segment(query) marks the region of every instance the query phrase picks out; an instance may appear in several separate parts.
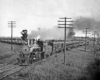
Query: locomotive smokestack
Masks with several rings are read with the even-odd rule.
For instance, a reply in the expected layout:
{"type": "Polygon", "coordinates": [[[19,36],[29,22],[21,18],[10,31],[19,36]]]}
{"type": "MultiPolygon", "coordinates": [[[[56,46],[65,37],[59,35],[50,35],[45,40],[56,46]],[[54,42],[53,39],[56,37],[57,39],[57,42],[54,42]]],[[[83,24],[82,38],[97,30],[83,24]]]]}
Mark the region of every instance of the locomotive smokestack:
{"type": "Polygon", "coordinates": [[[39,40],[40,39],[40,35],[39,34],[36,38],[36,40],[39,40]]]}

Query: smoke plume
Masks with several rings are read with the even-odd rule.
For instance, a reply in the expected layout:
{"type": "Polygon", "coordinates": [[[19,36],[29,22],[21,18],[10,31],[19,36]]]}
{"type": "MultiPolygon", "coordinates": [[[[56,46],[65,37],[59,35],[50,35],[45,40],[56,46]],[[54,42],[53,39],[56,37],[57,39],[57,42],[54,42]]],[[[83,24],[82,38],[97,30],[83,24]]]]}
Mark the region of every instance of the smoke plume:
{"type": "Polygon", "coordinates": [[[85,28],[89,28],[90,30],[95,31],[95,30],[98,31],[100,30],[100,21],[98,21],[92,18],[85,18],[82,17],[78,18],[78,19],[74,21],[74,28],[76,28],[78,30],[84,30],[85,28]]]}
{"type": "Polygon", "coordinates": [[[71,38],[75,35],[75,33],[72,27],[71,29],[69,29],[67,37],[68,38],[70,39],[71,38]]]}
{"type": "MultiPolygon", "coordinates": [[[[62,28],[58,28],[56,25],[55,27],[47,29],[43,28],[45,29],[40,29],[40,31],[38,30],[34,30],[30,33],[32,34],[27,35],[29,36],[27,37],[31,39],[32,37],[32,39],[35,38],[39,35],[41,37],[39,38],[44,40],[49,39],[61,39],[59,40],[64,39],[64,29],[62,28]]],[[[67,36],[66,37],[70,38],[74,35],[74,31],[72,30],[68,30],[67,28],[66,33],[67,36]]]]}
{"type": "Polygon", "coordinates": [[[48,39],[63,39],[64,35],[63,37],[64,33],[63,31],[65,30],[61,29],[57,28],[58,27],[52,27],[54,28],[50,28],[46,29],[47,28],[42,29],[42,28],[39,30],[34,30],[31,32],[32,33],[28,35],[28,38],[36,38],[39,34],[40,38],[41,39],[45,39],[43,40],[48,39]]]}
{"type": "MultiPolygon", "coordinates": [[[[92,18],[88,18],[81,17],[77,18],[74,22],[73,25],[74,28],[74,29],[73,29],[69,29],[69,31],[67,28],[67,37],[66,35],[67,39],[68,39],[72,38],[75,34],[76,32],[75,33],[74,30],[75,29],[77,31],[78,29],[78,31],[82,31],[86,29],[84,28],[89,28],[91,32],[92,31],[99,31],[100,29],[100,21],[96,20],[92,18]]],[[[45,29],[47,28],[42,29],[44,28],[40,29],[40,31],[38,30],[34,30],[31,32],[32,33],[28,35],[28,38],[33,38],[31,39],[38,37],[36,36],[40,36],[40,39],[44,39],[42,40],[49,39],[64,39],[64,30],[62,27],[61,29],[56,26],[56,27],[45,29]]]]}

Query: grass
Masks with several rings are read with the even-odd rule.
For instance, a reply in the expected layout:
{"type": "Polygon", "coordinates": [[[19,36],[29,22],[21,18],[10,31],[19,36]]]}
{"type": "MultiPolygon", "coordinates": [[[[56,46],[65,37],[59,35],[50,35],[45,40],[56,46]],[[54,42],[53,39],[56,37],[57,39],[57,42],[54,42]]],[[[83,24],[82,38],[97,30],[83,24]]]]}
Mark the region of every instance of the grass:
{"type": "Polygon", "coordinates": [[[97,58],[93,61],[95,62],[91,62],[86,69],[87,69],[87,73],[89,74],[89,79],[92,80],[100,80],[100,59],[97,58]]]}
{"type": "MultiPolygon", "coordinates": [[[[3,52],[3,54],[9,51],[11,51],[11,44],[3,43],[0,42],[0,54],[2,54],[3,52]]],[[[14,45],[13,43],[13,51],[20,51],[22,46],[20,45],[14,45]]]]}
{"type": "MultiPolygon", "coordinates": [[[[98,55],[100,56],[99,52],[95,52],[95,54],[92,50],[91,52],[92,47],[88,48],[89,50],[87,52],[83,51],[84,47],[79,47],[81,48],[74,49],[67,51],[66,52],[66,64],[63,64],[63,55],[64,57],[63,53],[55,54],[49,58],[44,60],[45,61],[41,64],[39,64],[34,67],[30,66],[24,69],[20,72],[12,75],[4,79],[4,80],[8,80],[8,78],[12,80],[97,80],[97,78],[100,78],[98,74],[100,74],[100,58],[99,60],[98,55]]],[[[13,55],[11,59],[15,60],[15,54],[13,55]]],[[[10,61],[10,59],[8,58],[7,59],[10,61]]],[[[10,56],[6,56],[8,57],[10,56]]]]}
{"type": "Polygon", "coordinates": [[[15,61],[17,55],[21,49],[22,46],[17,45],[13,45],[13,51],[11,51],[11,45],[9,44],[4,43],[0,43],[0,66],[2,64],[6,64],[11,63],[15,61]]]}
{"type": "MultiPolygon", "coordinates": [[[[48,59],[44,60],[44,62],[42,64],[38,65],[35,66],[37,67],[31,67],[29,70],[29,67],[27,71],[27,68],[21,72],[19,73],[22,74],[27,74],[27,80],[91,80],[90,77],[91,77],[90,73],[92,72],[90,72],[92,69],[92,67],[90,71],[89,72],[88,67],[92,64],[90,63],[94,63],[96,58],[96,55],[95,57],[93,52],[92,54],[89,50],[89,52],[85,52],[80,50],[82,48],[77,48],[79,49],[74,49],[70,51],[67,51],[66,54],[66,64],[63,64],[63,53],[55,54],[48,59]]],[[[22,76],[21,75],[22,80],[23,80],[26,78],[22,76]]]]}

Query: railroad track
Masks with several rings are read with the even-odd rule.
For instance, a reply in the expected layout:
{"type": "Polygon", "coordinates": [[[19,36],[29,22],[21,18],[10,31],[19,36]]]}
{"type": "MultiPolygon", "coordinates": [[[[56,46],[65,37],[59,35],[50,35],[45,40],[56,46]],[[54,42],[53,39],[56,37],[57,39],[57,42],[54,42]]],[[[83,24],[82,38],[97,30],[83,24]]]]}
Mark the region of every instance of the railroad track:
{"type": "Polygon", "coordinates": [[[14,65],[5,65],[4,67],[6,68],[0,68],[0,80],[6,77],[7,76],[8,76],[16,72],[21,70],[23,67],[22,66],[14,65]]]}
{"type": "Polygon", "coordinates": [[[37,61],[30,65],[26,66],[13,65],[13,63],[11,66],[11,64],[3,66],[0,68],[0,80],[1,80],[6,77],[11,75],[17,72],[19,72],[24,69],[28,67],[34,67],[38,64],[42,64],[40,63],[45,61],[44,60],[41,60],[37,61]]]}

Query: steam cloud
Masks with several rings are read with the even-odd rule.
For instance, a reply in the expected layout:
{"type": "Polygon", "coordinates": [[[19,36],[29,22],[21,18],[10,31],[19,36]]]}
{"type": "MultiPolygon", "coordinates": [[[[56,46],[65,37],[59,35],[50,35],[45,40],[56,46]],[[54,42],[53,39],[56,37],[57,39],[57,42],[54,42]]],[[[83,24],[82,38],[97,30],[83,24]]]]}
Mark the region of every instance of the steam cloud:
{"type": "Polygon", "coordinates": [[[44,29],[46,28],[42,29],[41,27],[40,31],[38,30],[34,30],[31,32],[32,33],[28,35],[28,38],[34,38],[38,36],[39,35],[40,35],[40,39],[45,39],[43,40],[48,39],[63,39],[64,32],[63,31],[65,30],[61,29],[60,29],[56,27],[52,27],[54,28],[44,29]]]}
{"type": "MultiPolygon", "coordinates": [[[[34,30],[31,32],[32,33],[28,35],[28,38],[36,38],[39,34],[41,38],[39,39],[45,39],[43,40],[48,39],[64,39],[64,29],[61,29],[55,26],[55,27],[47,29],[40,29],[40,31],[38,30],[34,30]]],[[[70,38],[74,35],[73,32],[74,34],[73,30],[69,30],[69,32],[67,29],[66,33],[68,38],[70,38]]]]}

